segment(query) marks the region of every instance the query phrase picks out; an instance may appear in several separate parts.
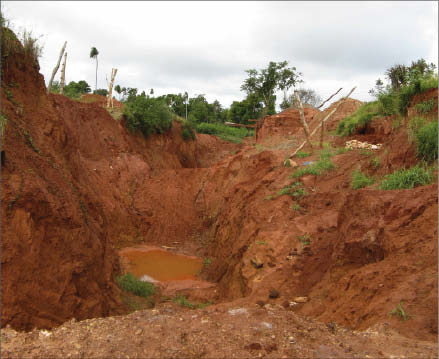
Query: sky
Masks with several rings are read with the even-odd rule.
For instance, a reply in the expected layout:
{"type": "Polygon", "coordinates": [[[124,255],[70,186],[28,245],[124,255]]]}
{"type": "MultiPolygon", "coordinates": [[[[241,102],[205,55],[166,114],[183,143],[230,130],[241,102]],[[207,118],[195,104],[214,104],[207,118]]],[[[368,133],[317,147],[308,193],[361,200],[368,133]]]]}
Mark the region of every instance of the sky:
{"type": "MultiPolygon", "coordinates": [[[[118,68],[115,84],[125,87],[134,87],[147,92],[153,87],[155,95],[189,92],[190,98],[203,93],[210,103],[216,99],[226,108],[233,102],[243,100],[246,94],[239,89],[247,76],[245,70],[266,68],[270,61],[288,61],[290,67],[296,67],[304,82],[296,87],[313,89],[324,99],[343,86],[343,91],[335,100],[357,85],[351,97],[364,101],[373,100],[368,93],[379,77],[384,79],[385,70],[396,64],[409,64],[413,61],[422,58],[437,65],[438,53],[438,2],[429,1],[381,2],[359,2],[240,1],[175,1],[146,2],[136,1],[83,2],[55,1],[2,1],[2,9],[15,31],[30,30],[44,47],[40,63],[40,71],[48,82],[63,44],[67,40],[66,82],[86,80],[94,90],[96,63],[89,56],[91,47],[98,48],[98,88],[108,88],[112,68],[118,68]]],[[[278,104],[283,96],[278,93],[278,104]]],[[[59,80],[59,70],[54,80],[59,80]]]]}

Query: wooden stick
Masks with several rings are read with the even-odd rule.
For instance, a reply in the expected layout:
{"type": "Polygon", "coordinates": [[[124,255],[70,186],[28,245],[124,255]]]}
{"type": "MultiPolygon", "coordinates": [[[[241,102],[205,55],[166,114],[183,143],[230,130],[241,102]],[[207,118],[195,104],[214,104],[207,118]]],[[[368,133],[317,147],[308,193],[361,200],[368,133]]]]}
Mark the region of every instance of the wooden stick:
{"type": "Polygon", "coordinates": [[[114,81],[117,71],[118,70],[113,68],[112,70],[111,79],[109,86],[109,91],[107,101],[107,107],[110,107],[110,103],[111,104],[111,108],[113,108],[113,103],[112,90],[114,82],[114,81]]]}
{"type": "Polygon", "coordinates": [[[62,56],[63,56],[67,44],[67,40],[64,44],[64,45],[61,50],[57,63],[54,69],[53,70],[48,86],[47,90],[47,94],[49,94],[52,86],[53,80],[59,68],[62,56]]]}
{"type": "Polygon", "coordinates": [[[304,129],[305,134],[306,136],[306,140],[311,148],[311,152],[313,152],[313,147],[310,138],[310,134],[308,126],[305,119],[303,106],[297,91],[294,91],[294,95],[295,95],[298,106],[300,116],[300,120],[304,129]]]}
{"type": "Polygon", "coordinates": [[[63,89],[65,85],[65,70],[66,64],[67,52],[65,52],[64,57],[64,59],[61,71],[60,89],[60,93],[62,96],[63,92],[63,89]]]}
{"type": "Polygon", "coordinates": [[[319,106],[316,108],[318,109],[320,108],[327,102],[336,95],[343,89],[341,87],[339,90],[332,95],[319,106]]]}
{"type": "MultiPolygon", "coordinates": [[[[353,92],[356,88],[355,86],[349,93],[348,95],[341,100],[340,101],[334,109],[328,114],[312,132],[310,135],[310,137],[314,135],[319,128],[323,125],[323,123],[327,121],[338,108],[353,92]]],[[[305,141],[290,155],[290,159],[292,157],[299,151],[303,148],[307,141],[305,141]]]]}

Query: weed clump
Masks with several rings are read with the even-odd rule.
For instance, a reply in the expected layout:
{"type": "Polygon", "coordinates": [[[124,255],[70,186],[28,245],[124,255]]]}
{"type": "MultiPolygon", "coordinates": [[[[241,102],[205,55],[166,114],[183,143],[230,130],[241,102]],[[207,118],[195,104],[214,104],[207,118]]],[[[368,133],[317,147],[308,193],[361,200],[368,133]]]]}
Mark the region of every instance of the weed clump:
{"type": "Polygon", "coordinates": [[[241,143],[243,138],[254,135],[254,131],[249,130],[245,128],[239,128],[229,127],[223,124],[217,123],[207,123],[203,122],[196,125],[196,129],[198,133],[202,133],[207,134],[214,135],[220,138],[225,141],[236,143],[241,143]]]}
{"type": "Polygon", "coordinates": [[[433,121],[422,126],[416,133],[416,141],[418,156],[422,159],[427,162],[432,162],[438,158],[438,121],[433,121]]]}
{"type": "Polygon", "coordinates": [[[336,134],[340,136],[349,136],[353,134],[356,130],[360,130],[364,128],[375,116],[379,115],[379,111],[380,107],[378,101],[367,103],[359,107],[357,111],[353,114],[347,117],[340,122],[337,127],[336,134]]]}
{"type": "Polygon", "coordinates": [[[353,172],[352,176],[352,180],[351,184],[353,189],[358,189],[363,188],[372,184],[375,182],[375,178],[371,177],[369,177],[358,170],[357,170],[353,172]]]}
{"type": "Polygon", "coordinates": [[[404,322],[408,319],[410,319],[410,316],[405,313],[405,311],[402,306],[403,301],[400,301],[400,302],[395,309],[394,309],[388,314],[391,316],[399,316],[403,321],[404,322]]]}
{"type": "Polygon", "coordinates": [[[395,172],[391,174],[385,176],[384,180],[381,182],[380,189],[384,190],[405,189],[410,189],[419,186],[426,185],[432,183],[433,179],[433,175],[431,171],[422,167],[416,166],[409,169],[402,169],[395,172]]]}
{"type": "Polygon", "coordinates": [[[335,165],[332,163],[331,158],[333,154],[330,150],[326,149],[327,150],[322,150],[318,161],[303,168],[297,170],[291,174],[291,177],[296,178],[309,174],[310,175],[319,175],[323,173],[331,170],[335,168],[335,165]]]}
{"type": "Polygon", "coordinates": [[[155,288],[153,284],[148,282],[144,282],[137,279],[132,273],[128,273],[118,277],[116,277],[116,281],[121,289],[123,290],[145,298],[149,297],[155,293],[155,288]]]}
{"type": "Polygon", "coordinates": [[[193,140],[195,140],[196,137],[191,123],[187,121],[183,121],[181,127],[182,125],[182,137],[184,141],[193,140]]]}

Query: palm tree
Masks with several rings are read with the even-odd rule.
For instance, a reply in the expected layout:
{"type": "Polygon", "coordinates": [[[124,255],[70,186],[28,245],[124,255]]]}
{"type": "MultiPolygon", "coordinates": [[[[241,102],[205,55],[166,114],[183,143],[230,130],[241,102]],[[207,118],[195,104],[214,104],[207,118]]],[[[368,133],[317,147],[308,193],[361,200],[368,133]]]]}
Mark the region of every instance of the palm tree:
{"type": "Polygon", "coordinates": [[[96,77],[95,90],[97,90],[97,79],[98,61],[98,57],[99,51],[94,47],[92,47],[90,53],[90,58],[94,58],[96,61],[96,77]]]}

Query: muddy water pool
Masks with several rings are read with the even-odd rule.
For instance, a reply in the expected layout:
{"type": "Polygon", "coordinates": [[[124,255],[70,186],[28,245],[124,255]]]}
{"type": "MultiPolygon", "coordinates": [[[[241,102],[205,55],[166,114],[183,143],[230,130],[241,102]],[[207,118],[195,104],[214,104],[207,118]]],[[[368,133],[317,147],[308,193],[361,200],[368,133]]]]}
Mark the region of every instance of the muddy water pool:
{"type": "Polygon", "coordinates": [[[187,256],[177,254],[160,249],[136,248],[127,248],[119,252],[122,264],[125,270],[130,272],[137,277],[143,280],[150,281],[158,281],[162,282],[166,281],[183,280],[195,280],[197,273],[201,270],[203,262],[201,258],[187,256]]]}

